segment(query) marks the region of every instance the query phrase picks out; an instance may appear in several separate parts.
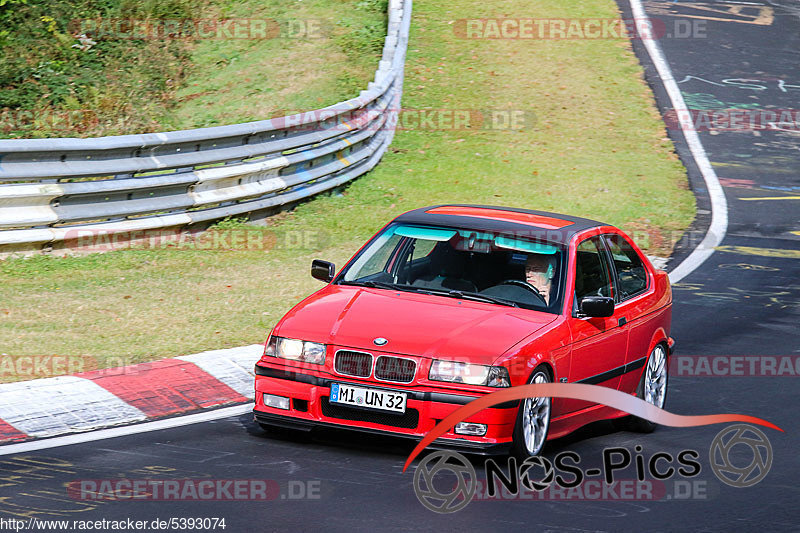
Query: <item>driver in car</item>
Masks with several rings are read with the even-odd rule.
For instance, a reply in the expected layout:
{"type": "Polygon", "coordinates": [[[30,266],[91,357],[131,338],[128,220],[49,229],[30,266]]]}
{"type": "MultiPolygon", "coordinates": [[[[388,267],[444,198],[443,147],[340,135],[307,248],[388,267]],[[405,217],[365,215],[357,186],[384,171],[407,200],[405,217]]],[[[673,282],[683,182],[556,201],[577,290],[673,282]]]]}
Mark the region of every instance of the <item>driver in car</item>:
{"type": "Polygon", "coordinates": [[[550,293],[554,271],[554,257],[548,255],[538,254],[530,254],[526,260],[525,269],[525,277],[527,282],[538,290],[545,302],[550,305],[550,293]]]}

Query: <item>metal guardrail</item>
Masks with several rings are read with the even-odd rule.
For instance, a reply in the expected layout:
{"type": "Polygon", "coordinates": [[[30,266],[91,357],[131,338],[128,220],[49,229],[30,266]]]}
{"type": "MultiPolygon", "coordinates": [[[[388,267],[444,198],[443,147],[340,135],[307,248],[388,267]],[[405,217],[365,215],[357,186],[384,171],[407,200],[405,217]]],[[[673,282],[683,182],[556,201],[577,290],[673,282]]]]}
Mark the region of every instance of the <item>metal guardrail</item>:
{"type": "Polygon", "coordinates": [[[392,113],[399,109],[413,0],[390,0],[388,10],[388,30],[375,78],[358,97],[321,109],[280,118],[225,126],[159,133],[81,139],[77,138],[0,140],[0,253],[48,249],[83,232],[121,233],[180,227],[278,207],[336,187],[369,171],[377,164],[393,137],[392,113]]]}

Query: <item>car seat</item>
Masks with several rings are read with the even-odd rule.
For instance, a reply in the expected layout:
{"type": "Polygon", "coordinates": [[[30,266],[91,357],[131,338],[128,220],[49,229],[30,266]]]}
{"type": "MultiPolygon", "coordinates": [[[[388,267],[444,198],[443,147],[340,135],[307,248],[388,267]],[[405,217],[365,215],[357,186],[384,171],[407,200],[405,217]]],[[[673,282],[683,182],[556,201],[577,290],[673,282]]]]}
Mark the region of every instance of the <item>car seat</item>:
{"type": "Polygon", "coordinates": [[[465,262],[467,258],[464,254],[455,250],[447,243],[440,243],[434,251],[431,257],[429,273],[416,279],[411,285],[426,288],[433,288],[471,292],[478,292],[475,283],[463,278],[466,268],[465,262]]]}

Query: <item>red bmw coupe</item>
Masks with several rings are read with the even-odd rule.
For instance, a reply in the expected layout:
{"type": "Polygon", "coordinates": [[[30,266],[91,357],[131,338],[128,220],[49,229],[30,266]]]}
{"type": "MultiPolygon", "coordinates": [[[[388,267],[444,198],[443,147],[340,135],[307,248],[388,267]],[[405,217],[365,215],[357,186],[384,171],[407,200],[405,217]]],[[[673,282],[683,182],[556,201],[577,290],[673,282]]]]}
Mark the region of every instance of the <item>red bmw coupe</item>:
{"type": "MultiPolygon", "coordinates": [[[[315,259],[310,274],[328,284],[292,308],[273,328],[255,370],[255,420],[266,429],[276,426],[304,429],[326,426],[419,439],[456,408],[501,387],[548,382],[595,384],[624,391],[663,408],[667,391],[668,361],[674,342],[670,337],[672,295],[666,272],[656,270],[631,240],[617,228],[596,221],[550,213],[511,208],[465,205],[443,205],[412,210],[394,219],[363,246],[337,274],[333,264],[315,259]]],[[[624,417],[626,413],[601,405],[570,399],[533,398],[489,408],[456,425],[433,445],[477,453],[512,453],[522,457],[540,454],[546,440],[560,437],[596,420],[624,417]]],[[[650,432],[654,426],[646,420],[630,418],[631,429],[650,432]]]]}

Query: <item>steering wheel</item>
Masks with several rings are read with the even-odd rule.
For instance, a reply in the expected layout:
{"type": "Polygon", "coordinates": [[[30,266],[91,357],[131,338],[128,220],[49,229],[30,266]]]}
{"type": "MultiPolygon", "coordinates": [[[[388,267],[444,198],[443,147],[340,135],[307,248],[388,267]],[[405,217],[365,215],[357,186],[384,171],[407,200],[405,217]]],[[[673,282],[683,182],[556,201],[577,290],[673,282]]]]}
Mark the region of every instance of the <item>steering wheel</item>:
{"type": "Polygon", "coordinates": [[[534,286],[526,281],[517,279],[509,279],[501,282],[499,285],[509,285],[518,286],[528,290],[536,296],[546,305],[547,303],[545,298],[541,294],[539,290],[534,286]]]}

